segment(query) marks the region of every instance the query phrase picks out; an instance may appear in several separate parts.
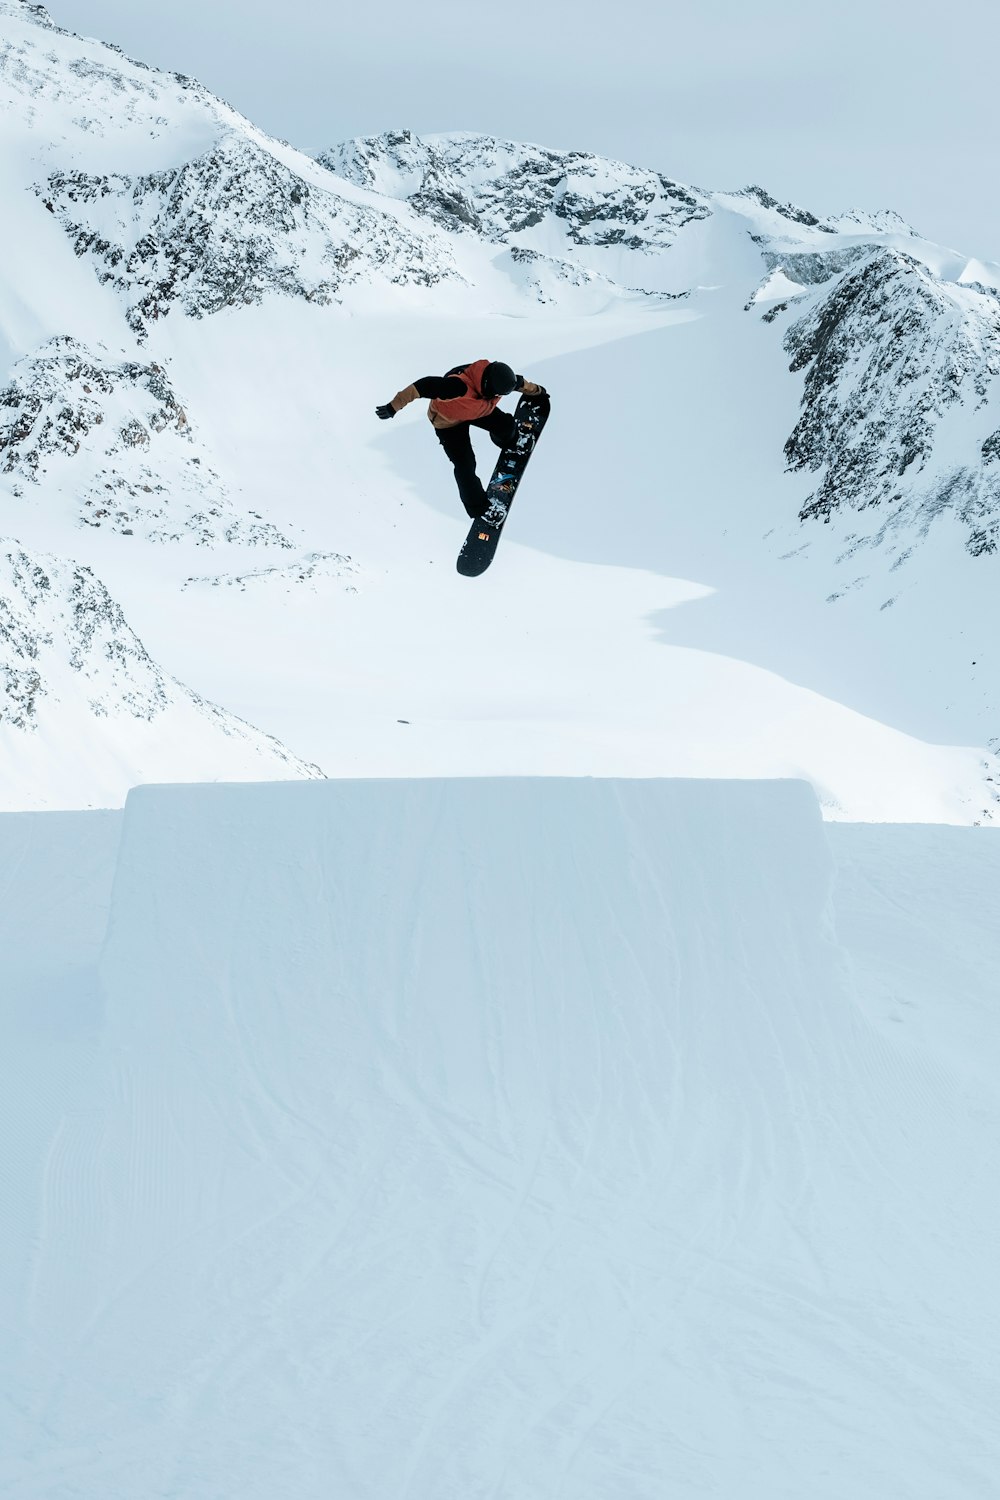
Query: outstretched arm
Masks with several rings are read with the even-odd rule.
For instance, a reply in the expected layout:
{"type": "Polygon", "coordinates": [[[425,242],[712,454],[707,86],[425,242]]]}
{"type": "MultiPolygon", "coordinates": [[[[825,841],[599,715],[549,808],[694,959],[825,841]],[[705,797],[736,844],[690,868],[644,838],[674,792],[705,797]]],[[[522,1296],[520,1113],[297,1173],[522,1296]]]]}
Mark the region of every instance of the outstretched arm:
{"type": "Polygon", "coordinates": [[[456,377],[425,376],[421,378],[399,391],[388,404],[376,408],[377,415],[384,420],[393,417],[406,406],[418,399],[440,399],[445,400],[460,397],[466,393],[465,383],[456,377]]]}

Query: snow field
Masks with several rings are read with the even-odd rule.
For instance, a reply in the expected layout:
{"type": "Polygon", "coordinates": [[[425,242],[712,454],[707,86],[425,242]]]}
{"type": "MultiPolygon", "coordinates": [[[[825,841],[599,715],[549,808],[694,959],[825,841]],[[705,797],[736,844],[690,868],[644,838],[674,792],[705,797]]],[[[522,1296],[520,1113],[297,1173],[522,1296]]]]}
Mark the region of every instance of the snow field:
{"type": "MultiPolygon", "coordinates": [[[[803,390],[777,326],[746,306],[768,278],[810,306],[854,255],[904,250],[946,281],[903,280],[901,309],[922,290],[956,317],[928,322],[912,353],[933,389],[943,335],[973,383],[988,379],[993,337],[981,290],[952,284],[991,271],[913,236],[894,216],[850,216],[826,230],[757,191],[703,195],[623,164],[467,136],[358,140],[326,157],[353,181],[269,138],[199,86],[48,26],[30,7],[3,5],[8,142],[0,189],[12,247],[0,286],[0,368],[19,382],[8,427],[7,549],[86,563],[125,615],[80,671],[79,642],[88,614],[53,588],[40,655],[15,639],[5,653],[29,707],[0,727],[0,798],[5,808],[119,805],[130,786],[160,780],[309,775],[533,775],[806,777],[829,818],[980,822],[996,815],[996,592],[991,559],[968,556],[967,525],[945,510],[900,511],[888,546],[872,547],[893,506],[842,515],[832,529],[796,520],[816,476],[786,473],[783,444],[797,422],[803,390]],[[372,408],[414,377],[483,354],[502,358],[551,387],[554,408],[491,574],[471,585],[453,574],[466,520],[422,409],[380,425],[372,408]],[[140,641],[167,696],[137,701],[136,650],[117,672],[116,654],[140,641]],[[315,301],[341,251],[358,252],[342,306],[315,301]],[[177,296],[142,332],[149,278],[177,296]],[[111,379],[111,394],[66,367],[69,334],[83,364],[111,379]],[[159,415],[150,412],[152,363],[173,394],[159,415]],[[463,194],[485,215],[479,233],[453,213],[463,194]],[[404,201],[431,166],[430,200],[404,201]],[[164,264],[131,251],[151,235],[164,264]],[[933,545],[915,545],[933,513],[933,545]]],[[[939,423],[941,473],[978,453],[998,414],[978,398],[958,403],[939,423]]]]}
{"type": "Polygon", "coordinates": [[[738,1499],[990,1496],[1000,1451],[995,1280],[998,1032],[991,1014],[991,939],[959,961],[998,899],[1000,854],[987,830],[826,827],[804,783],[565,780],[553,777],[140,788],[119,819],[2,818],[0,846],[20,875],[8,900],[5,1047],[13,1179],[4,1323],[15,1332],[0,1365],[7,1433],[0,1479],[24,1500],[354,1496],[403,1500],[691,1495],[738,1499]],[[37,1018],[73,1009],[82,1023],[47,1034],[37,1018]],[[44,871],[63,869],[45,900],[44,871]]]}
{"type": "MultiPolygon", "coordinates": [[[[719,362],[694,360],[690,310],[619,319],[352,319],[306,307],[270,305],[191,324],[169,319],[162,334],[177,383],[232,466],[226,477],[243,501],[306,547],[349,557],[358,570],[349,577],[283,585],[280,572],[300,555],[233,548],[226,558],[184,545],[146,553],[140,572],[129,539],[94,534],[95,564],[152,656],[200,693],[270,733],[331,776],[495,775],[804,776],[813,782],[828,817],[972,822],[989,805],[975,721],[919,711],[925,676],[908,677],[907,657],[813,601],[778,561],[767,568],[768,611],[760,606],[760,573],[747,562],[780,511],[764,465],[738,457],[766,444],[756,431],[772,390],[746,404],[744,377],[760,350],[744,349],[730,388],[719,383],[732,333],[725,308],[712,344],[719,362]],[[553,414],[527,474],[494,568],[474,584],[455,575],[454,562],[465,528],[449,470],[421,409],[379,425],[372,411],[400,385],[480,347],[504,355],[554,390],[553,414]],[[707,454],[695,427],[695,409],[714,389],[736,427],[732,448],[712,451],[725,493],[704,489],[707,454]],[[184,583],[217,567],[221,578],[264,563],[278,571],[245,591],[184,583]],[[627,409],[618,400],[595,436],[594,414],[634,381],[627,409]]],[[[485,440],[478,444],[484,472],[495,452],[485,440]]],[[[780,402],[767,430],[780,443],[780,402]]],[[[755,349],[764,334],[747,323],[745,338],[755,349]]]]}

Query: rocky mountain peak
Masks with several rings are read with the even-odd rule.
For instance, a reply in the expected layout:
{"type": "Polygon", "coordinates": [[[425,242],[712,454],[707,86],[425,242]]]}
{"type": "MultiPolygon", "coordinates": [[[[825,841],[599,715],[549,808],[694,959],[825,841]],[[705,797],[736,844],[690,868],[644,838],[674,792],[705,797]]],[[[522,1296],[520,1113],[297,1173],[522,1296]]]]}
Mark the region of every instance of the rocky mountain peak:
{"type": "Polygon", "coordinates": [[[0,0],[0,17],[6,16],[18,20],[27,21],[46,29],[54,30],[58,29],[45,6],[32,0],[0,0]]]}
{"type": "Polygon", "coordinates": [[[816,229],[825,233],[835,233],[834,227],[830,223],[822,221],[810,212],[790,203],[782,203],[759,185],[750,185],[734,196],[744,198],[778,214],[792,223],[816,229]]]}
{"type": "Polygon", "coordinates": [[[259,143],[235,132],[227,132],[204,154],[175,168],[139,175],[54,172],[37,191],[72,240],[77,255],[91,258],[100,281],[110,284],[124,298],[130,327],[143,339],[151,324],[178,306],[195,318],[226,308],[258,303],[268,294],[291,296],[322,304],[338,301],[355,282],[372,280],[427,286],[459,275],[450,257],[429,236],[415,234],[394,215],[357,203],[308,182],[259,143]]]}
{"type": "Polygon", "coordinates": [[[257,514],[240,514],[229,498],[163,364],[111,356],[106,349],[91,349],[69,336],[59,336],[16,364],[9,385],[0,392],[0,473],[10,475],[14,500],[26,500],[44,481],[69,493],[78,524],[154,541],[192,539],[206,546],[225,541],[290,547],[289,539],[257,514]]]}
{"type": "Polygon", "coordinates": [[[560,229],[572,249],[619,247],[649,253],[668,247],[687,223],[707,216],[711,209],[705,196],[656,172],[580,152],[551,150],[538,146],[466,134],[438,135],[422,138],[407,131],[393,131],[380,136],[355,139],[320,153],[319,162],[355,183],[407,202],[415,211],[454,231],[472,231],[508,244],[549,222],[560,229]]]}
{"type": "Polygon", "coordinates": [[[996,550],[1000,536],[1000,439],[990,407],[991,386],[1000,372],[1000,301],[991,293],[942,281],[920,260],[896,248],[879,247],[842,274],[825,296],[789,327],[784,338],[792,369],[805,375],[802,412],[784,449],[790,468],[820,473],[821,481],[802,510],[802,517],[829,520],[838,510],[880,507],[885,515],[875,539],[895,538],[895,547],[909,547],[943,508],[952,509],[967,530],[967,546],[975,556],[996,550]],[[962,406],[969,438],[960,462],[941,448],[940,434],[950,411],[962,406]]]}
{"type": "Polygon", "coordinates": [[[95,721],[115,720],[115,733],[161,756],[173,733],[203,760],[208,775],[242,760],[250,774],[310,778],[322,775],[317,768],[298,759],[276,740],[183,686],[154,662],[102,582],[86,566],[32,550],[10,541],[0,544],[0,730],[17,730],[42,740],[53,727],[67,754],[82,734],[91,761],[115,762],[113,741],[102,750],[95,721]],[[64,737],[72,724],[72,743],[66,747],[64,737]]]}

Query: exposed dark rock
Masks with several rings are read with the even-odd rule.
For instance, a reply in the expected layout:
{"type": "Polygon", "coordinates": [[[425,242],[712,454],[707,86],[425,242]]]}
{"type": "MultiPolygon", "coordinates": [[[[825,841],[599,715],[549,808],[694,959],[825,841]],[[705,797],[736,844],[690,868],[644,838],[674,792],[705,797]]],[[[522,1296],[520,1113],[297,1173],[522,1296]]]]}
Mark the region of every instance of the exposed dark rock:
{"type": "Polygon", "coordinates": [[[396,217],[312,186],[253,140],[231,132],[200,157],[179,168],[138,176],[54,173],[38,191],[72,239],[77,255],[93,258],[100,281],[111,284],[125,299],[129,323],[141,339],[151,324],[178,306],[196,318],[229,307],[259,303],[267,293],[301,297],[321,304],[338,300],[353,283],[375,277],[391,283],[429,286],[458,274],[449,256],[441,253],[432,236],[415,236],[396,217]]]}
{"type": "Polygon", "coordinates": [[[815,215],[792,204],[783,204],[758,185],[751,185],[741,191],[740,196],[746,197],[766,208],[774,211],[791,222],[830,233],[837,232],[831,225],[818,219],[815,215]]]}
{"type": "Polygon", "coordinates": [[[940,510],[952,510],[969,529],[968,548],[978,555],[996,547],[1000,489],[996,434],[977,445],[966,464],[945,461],[935,450],[943,417],[960,404],[973,416],[984,410],[993,380],[1000,374],[1000,304],[995,297],[938,280],[920,261],[896,249],[879,248],[839,279],[833,289],[787,331],[785,342],[793,370],[805,373],[802,413],[784,449],[790,468],[821,473],[821,482],[801,510],[801,517],[829,520],[837,510],[883,506],[899,512],[894,524],[908,515],[919,533],[940,510]]]}
{"type": "Polygon", "coordinates": [[[125,710],[134,718],[152,719],[168,705],[167,682],[126,622],[121,610],[89,568],[60,559],[33,554],[15,544],[0,552],[0,670],[7,687],[0,705],[0,721],[25,730],[35,727],[40,699],[59,692],[48,679],[58,662],[67,665],[87,682],[86,695],[96,716],[125,710]]]}
{"type": "Polygon", "coordinates": [[[873,251],[871,245],[859,245],[820,251],[780,251],[767,248],[762,249],[763,258],[770,271],[781,270],[792,281],[806,287],[825,283],[869,257],[873,251]]]}
{"type": "Polygon", "coordinates": [[[30,552],[15,542],[0,544],[0,725],[36,733],[44,706],[81,708],[95,719],[154,721],[176,709],[193,715],[223,737],[245,742],[262,760],[294,776],[321,777],[320,768],[303,762],[277,741],[215,704],[206,701],[163,671],[152,659],[102,582],[85,566],[53,556],[30,552]]]}
{"type": "Polygon", "coordinates": [[[454,231],[471,229],[501,242],[536,227],[549,218],[562,222],[571,243],[582,247],[617,246],[647,252],[668,247],[685,224],[708,216],[710,208],[706,197],[661,175],[580,152],[561,152],[462,134],[425,140],[405,130],[343,143],[319,155],[319,162],[350,181],[403,199],[420,212],[454,231]]]}
{"type": "Polygon", "coordinates": [[[0,0],[0,15],[6,15],[29,21],[47,30],[53,30],[57,29],[47,9],[44,5],[27,0],[0,0]]]}
{"type": "Polygon", "coordinates": [[[193,538],[205,546],[227,541],[291,547],[289,539],[255,513],[241,514],[235,509],[194,434],[186,412],[163,365],[111,357],[65,336],[53,339],[15,366],[11,382],[0,394],[0,471],[35,485],[46,475],[58,480],[63,460],[76,459],[71,486],[81,524],[161,541],[193,538]]]}

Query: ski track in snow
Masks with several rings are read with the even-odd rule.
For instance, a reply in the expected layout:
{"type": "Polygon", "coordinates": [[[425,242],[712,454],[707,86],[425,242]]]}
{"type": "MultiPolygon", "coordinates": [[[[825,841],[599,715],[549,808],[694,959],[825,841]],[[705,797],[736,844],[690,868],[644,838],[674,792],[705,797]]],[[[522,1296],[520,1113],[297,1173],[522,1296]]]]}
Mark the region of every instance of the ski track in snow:
{"type": "Polygon", "coordinates": [[[132,795],[122,822],[0,818],[0,844],[19,876],[8,894],[4,1016],[11,1217],[4,1317],[15,1336],[0,1361],[6,1415],[0,1485],[26,1500],[130,1500],[138,1493],[188,1500],[346,1494],[403,1500],[690,1495],[936,1500],[944,1493],[989,1497],[1000,1451],[993,1193],[997,1112],[993,950],[960,961],[1000,891],[994,836],[983,830],[827,827],[804,784],[482,779],[151,788],[132,795]],[[47,1033],[37,1011],[51,972],[100,992],[97,1027],[47,1033]],[[47,908],[38,896],[57,850],[64,874],[47,908]],[[947,900],[934,884],[942,859],[954,882],[947,900]]]}
{"type": "Polygon", "coordinates": [[[9,264],[0,282],[6,488],[9,717],[0,730],[5,806],[117,804],[136,782],[237,776],[387,775],[396,781],[144,788],[121,814],[0,815],[0,1491],[19,1500],[593,1500],[712,1496],[728,1500],[993,1500],[1000,1461],[1000,1307],[995,1287],[1000,843],[981,829],[931,827],[995,815],[996,479],[997,270],[922,240],[892,215],[820,221],[760,190],[708,195],[616,162],[465,136],[386,135],[309,158],[267,137],[199,87],[48,25],[41,9],[0,0],[9,146],[0,168],[9,264]],[[412,377],[486,352],[550,387],[554,408],[492,571],[472,586],[453,573],[465,522],[423,414],[379,425],[371,409],[412,377]],[[899,826],[821,825],[825,818],[894,819],[899,826]]]}

